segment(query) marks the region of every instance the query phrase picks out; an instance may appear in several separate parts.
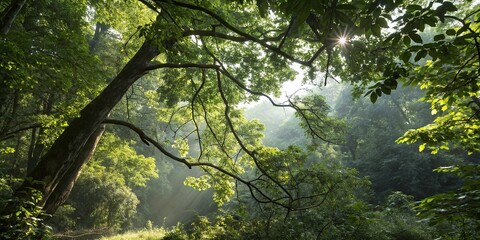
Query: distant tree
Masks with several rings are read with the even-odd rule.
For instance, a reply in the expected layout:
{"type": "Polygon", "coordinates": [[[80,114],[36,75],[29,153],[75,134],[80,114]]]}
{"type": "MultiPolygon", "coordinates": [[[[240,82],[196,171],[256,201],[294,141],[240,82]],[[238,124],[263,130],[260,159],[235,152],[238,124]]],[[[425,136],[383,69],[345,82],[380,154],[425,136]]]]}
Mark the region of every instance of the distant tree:
{"type": "MultiPolygon", "coordinates": [[[[351,47],[345,51],[346,61],[340,62],[350,65],[340,75],[345,79],[349,79],[361,88],[366,82],[357,80],[368,78],[376,82],[370,85],[367,94],[372,102],[376,102],[381,95],[390,95],[399,83],[419,87],[426,92],[422,100],[430,104],[431,114],[435,116],[433,121],[415,129],[409,130],[396,141],[400,143],[419,143],[419,151],[429,150],[433,155],[443,150],[459,156],[459,148],[470,154],[478,154],[479,150],[480,108],[479,94],[480,84],[478,70],[480,64],[479,25],[478,4],[473,1],[466,1],[456,4],[446,1],[410,4],[402,13],[402,16],[392,20],[393,31],[381,41],[372,44],[359,41],[353,41],[351,47]],[[358,63],[364,53],[371,53],[371,60],[358,63]],[[378,51],[367,51],[372,47],[378,51]]],[[[446,210],[442,206],[450,205],[454,209],[462,209],[466,203],[453,199],[458,194],[475,198],[478,187],[478,179],[474,180],[478,174],[478,156],[472,155],[471,166],[465,166],[460,162],[457,167],[449,167],[455,171],[438,170],[437,172],[451,172],[459,176],[469,176],[463,187],[446,195],[443,194],[425,199],[419,207],[427,212],[434,213],[441,219],[455,220],[457,225],[466,224],[478,228],[478,216],[460,214],[456,215],[440,214],[446,210]]],[[[459,234],[463,239],[478,235],[470,231],[459,234]]],[[[475,212],[478,206],[467,204],[467,208],[475,212]]]]}
{"type": "Polygon", "coordinates": [[[433,120],[428,103],[418,101],[424,94],[421,90],[412,88],[395,90],[390,96],[379,98],[375,104],[371,104],[370,100],[364,98],[358,99],[352,99],[350,89],[345,89],[335,108],[337,116],[345,119],[347,126],[344,145],[342,147],[342,151],[347,153],[346,164],[357,169],[361,175],[370,177],[375,195],[375,202],[382,202],[394,191],[399,191],[413,196],[418,199],[427,197],[433,194],[446,191],[458,187],[459,181],[451,177],[432,172],[432,170],[438,167],[472,161],[466,153],[462,154],[458,150],[454,152],[440,153],[436,155],[418,151],[418,145],[399,145],[395,141],[404,134],[407,130],[417,128],[429,123],[433,120]]]}

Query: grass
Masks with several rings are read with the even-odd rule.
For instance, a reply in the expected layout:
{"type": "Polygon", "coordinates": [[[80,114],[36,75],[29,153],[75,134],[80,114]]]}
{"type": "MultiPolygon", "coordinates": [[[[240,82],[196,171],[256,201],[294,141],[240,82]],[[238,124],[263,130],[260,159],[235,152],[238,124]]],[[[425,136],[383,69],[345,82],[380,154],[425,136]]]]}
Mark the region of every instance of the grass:
{"type": "Polygon", "coordinates": [[[163,228],[155,228],[157,229],[146,230],[130,231],[123,234],[106,237],[101,238],[101,240],[132,240],[136,239],[153,240],[159,240],[163,238],[167,231],[163,228]]]}

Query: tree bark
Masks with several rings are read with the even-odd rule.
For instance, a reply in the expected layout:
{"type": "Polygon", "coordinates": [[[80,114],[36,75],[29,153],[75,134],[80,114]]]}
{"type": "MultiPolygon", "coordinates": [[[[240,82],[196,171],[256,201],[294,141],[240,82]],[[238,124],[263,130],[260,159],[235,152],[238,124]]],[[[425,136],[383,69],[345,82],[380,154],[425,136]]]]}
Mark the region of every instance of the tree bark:
{"type": "Polygon", "coordinates": [[[85,165],[92,157],[95,151],[97,145],[105,129],[105,125],[101,125],[90,137],[80,152],[77,158],[72,165],[65,174],[47,200],[43,208],[47,214],[53,214],[66,200],[70,194],[82,170],[85,165]]]}
{"type": "Polygon", "coordinates": [[[0,25],[1,23],[0,30],[0,34],[3,35],[7,35],[11,27],[14,20],[24,5],[26,1],[27,0],[12,0],[12,1],[6,9],[2,12],[1,16],[0,25]]]}
{"type": "MultiPolygon", "coordinates": [[[[20,187],[14,192],[13,197],[20,199],[29,199],[34,191],[39,191],[43,196],[42,200],[38,205],[43,207],[55,189],[64,178],[71,179],[68,175],[76,174],[73,167],[71,172],[69,172],[71,167],[75,165],[77,161],[82,161],[80,155],[85,148],[86,143],[91,137],[93,133],[97,130],[113,108],[120,100],[133,83],[145,74],[147,65],[153,58],[159,54],[158,48],[147,39],[129,62],[124,67],[111,83],[93,100],[80,112],[80,117],[74,119],[54,143],[48,151],[42,157],[37,165],[27,177],[28,180],[24,181],[20,187]]],[[[10,215],[16,211],[15,206],[8,206],[3,210],[2,215],[10,215]]],[[[80,171],[81,167],[76,170],[80,171]]]]}
{"type": "MultiPolygon", "coordinates": [[[[68,170],[59,182],[59,183],[45,202],[43,209],[47,214],[52,214],[66,201],[72,190],[86,163],[92,158],[98,143],[105,130],[105,125],[101,125],[89,138],[77,157],[73,162],[73,165],[68,170]]],[[[101,36],[107,32],[110,26],[103,24],[97,22],[94,36],[89,42],[89,51],[92,55],[96,51],[96,47],[100,40],[101,36]]]]}

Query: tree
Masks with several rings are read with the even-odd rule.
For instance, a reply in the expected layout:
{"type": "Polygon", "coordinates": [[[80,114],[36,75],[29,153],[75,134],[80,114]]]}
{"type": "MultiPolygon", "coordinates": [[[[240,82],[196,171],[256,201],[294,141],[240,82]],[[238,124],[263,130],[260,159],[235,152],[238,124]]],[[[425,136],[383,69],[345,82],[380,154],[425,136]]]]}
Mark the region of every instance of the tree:
{"type": "MultiPolygon", "coordinates": [[[[479,114],[480,105],[478,100],[480,85],[478,70],[480,62],[478,16],[479,6],[471,1],[455,4],[446,0],[424,4],[414,4],[407,6],[402,16],[392,20],[396,30],[379,43],[378,51],[383,53],[379,56],[373,56],[377,64],[380,59],[382,63],[369,68],[367,63],[364,69],[359,69],[357,63],[349,62],[360,71],[359,76],[375,79],[376,83],[370,86],[367,94],[373,103],[383,94],[387,95],[397,88],[399,82],[426,90],[423,100],[430,103],[431,113],[436,119],[424,126],[407,131],[397,142],[409,144],[419,142],[419,151],[430,150],[432,154],[437,154],[440,150],[449,151],[458,155],[459,148],[470,154],[478,154],[479,148],[478,144],[479,114]],[[398,57],[394,55],[400,53],[398,57]]],[[[468,229],[466,223],[474,228],[478,225],[478,216],[463,215],[464,207],[475,213],[476,206],[460,201],[456,197],[476,198],[478,189],[478,181],[473,180],[478,173],[478,162],[474,159],[479,157],[474,155],[471,165],[440,168],[437,172],[450,172],[467,179],[463,187],[455,191],[426,198],[420,205],[419,209],[424,212],[436,213],[431,223],[437,223],[446,219],[459,220],[456,224],[468,229]],[[459,215],[450,215],[451,209],[458,209],[459,215]],[[448,204],[451,208],[444,209],[448,204]]],[[[465,238],[476,235],[475,231],[468,230],[456,235],[465,238]]],[[[352,60],[362,54],[356,50],[347,53],[352,60]]]]}
{"type": "Polygon", "coordinates": [[[432,172],[432,170],[438,167],[470,162],[474,159],[458,151],[441,153],[435,155],[425,152],[418,152],[418,145],[401,145],[394,142],[408,130],[420,127],[431,122],[434,118],[430,113],[429,103],[417,101],[425,94],[422,90],[411,88],[398,89],[390,95],[379,99],[372,105],[369,99],[352,99],[350,89],[346,88],[343,92],[335,108],[338,117],[345,119],[347,126],[345,144],[341,149],[348,154],[345,161],[348,166],[356,168],[361,175],[370,177],[377,202],[381,202],[394,191],[399,191],[413,196],[418,199],[424,198],[436,193],[443,192],[458,186],[459,182],[451,177],[432,172]]]}
{"type": "MultiPolygon", "coordinates": [[[[296,19],[291,20],[288,13],[278,20],[265,19],[268,7],[260,6],[259,10],[248,10],[254,7],[249,3],[230,2],[221,8],[221,12],[217,14],[212,11],[222,3],[204,3],[200,4],[164,1],[141,1],[143,5],[158,13],[155,21],[139,29],[140,36],[145,39],[138,50],[102,92],[81,110],[76,118],[71,119],[66,127],[28,175],[28,179],[15,191],[15,196],[26,199],[36,190],[41,191],[42,199],[38,204],[52,212],[64,201],[70,190],[59,183],[72,183],[88,158],[81,157],[83,153],[91,152],[96,144],[88,145],[89,140],[94,143],[99,135],[94,133],[105,123],[119,124],[138,130],[134,126],[120,121],[106,120],[107,116],[128,90],[138,79],[153,70],[161,69],[166,84],[158,89],[161,105],[159,111],[170,113],[180,110],[190,109],[188,122],[192,122],[196,133],[200,151],[199,160],[215,159],[221,155],[217,164],[187,161],[187,159],[175,156],[159,144],[137,131],[145,142],[150,142],[170,157],[189,166],[202,166],[219,170],[222,174],[213,177],[227,180],[226,176],[241,179],[235,172],[239,170],[230,162],[236,152],[245,152],[257,166],[258,158],[255,151],[255,142],[247,141],[249,134],[237,130],[236,121],[239,112],[234,110],[234,105],[242,101],[254,100],[269,93],[277,93],[279,84],[292,78],[292,71],[284,59],[311,67],[321,53],[333,48],[336,43],[329,38],[335,31],[329,26],[325,26],[327,31],[320,33],[316,30],[322,27],[310,23],[315,40],[307,43],[313,47],[304,49],[296,48],[298,41],[309,40],[306,36],[298,35],[299,32],[308,30],[303,23],[307,21],[307,11],[296,19]],[[204,144],[203,139],[212,141],[216,145],[214,155],[204,153],[204,144]],[[208,127],[206,133],[200,131],[199,120],[208,127]],[[235,26],[231,23],[233,19],[248,24],[235,26]],[[227,148],[226,141],[237,144],[227,148]],[[280,27],[284,30],[271,30],[280,27]],[[177,84],[182,80],[186,84],[177,84]]],[[[251,188],[253,194],[260,194],[261,201],[277,203],[291,209],[288,203],[294,201],[286,189],[282,189],[289,200],[284,203],[271,199],[250,181],[241,180],[251,188]]],[[[293,1],[286,4],[273,4],[269,7],[279,13],[293,7],[298,8],[297,3],[293,1]]],[[[325,11],[332,7],[328,2],[315,7],[325,11]]],[[[15,206],[8,206],[4,213],[11,214],[15,212],[15,206]]],[[[345,24],[347,19],[335,18],[340,23],[345,24]]],[[[267,179],[275,182],[278,187],[283,187],[272,177],[267,179]]],[[[312,16],[313,20],[321,23],[318,16],[312,16]]],[[[6,42],[15,45],[6,35],[6,42]]],[[[187,120],[180,118],[172,120],[179,122],[187,120]]],[[[12,72],[17,73],[23,68],[19,67],[12,72]]],[[[98,7],[95,1],[89,6],[98,7]]],[[[338,12],[354,10],[343,10],[339,7],[338,12]]],[[[180,149],[180,156],[185,152],[180,149]]],[[[84,5],[83,13],[87,13],[84,5]]]]}
{"type": "Polygon", "coordinates": [[[10,4],[5,8],[1,14],[1,18],[0,23],[1,23],[0,30],[1,35],[7,35],[10,29],[13,22],[25,3],[27,1],[25,0],[12,0],[10,4]]]}
{"type": "MultiPolygon", "coordinates": [[[[303,103],[292,99],[284,104],[275,103],[267,94],[278,94],[281,83],[293,79],[292,62],[312,69],[309,76],[314,77],[317,70],[324,72],[325,81],[337,77],[362,87],[376,81],[367,94],[374,103],[382,93],[388,94],[397,87],[398,81],[410,82],[414,84],[423,83],[432,90],[427,96],[439,96],[447,92],[424,80],[416,81],[415,76],[425,73],[409,62],[413,51],[415,62],[429,55],[442,64],[452,60],[441,56],[439,49],[449,50],[457,43],[463,47],[458,52],[476,56],[476,30],[468,27],[474,25],[475,11],[466,14],[464,19],[450,17],[448,13],[456,11],[457,7],[448,1],[425,6],[389,0],[373,1],[309,1],[305,0],[271,1],[199,1],[141,0],[120,2],[91,1],[77,4],[66,2],[78,15],[74,18],[88,26],[90,17],[96,17],[100,33],[102,24],[115,26],[108,21],[129,10],[148,9],[152,17],[150,23],[116,29],[125,43],[131,42],[138,49],[101,92],[90,100],[75,116],[66,117],[68,124],[58,137],[53,137],[51,145],[14,194],[18,199],[30,199],[34,192],[40,191],[42,198],[38,205],[53,212],[65,199],[71,188],[60,183],[73,183],[96,146],[103,124],[113,124],[127,127],[139,135],[142,141],[155,147],[170,158],[191,167],[200,167],[208,174],[197,184],[210,185],[219,190],[217,198],[220,202],[227,200],[232,193],[233,179],[245,184],[254,198],[260,202],[276,204],[294,211],[300,198],[290,193],[279,178],[261,166],[265,156],[259,140],[261,127],[257,122],[245,120],[235,105],[265,97],[274,105],[291,107],[297,110],[314,137],[329,140],[319,131],[330,125],[310,125],[312,119],[329,120],[327,116],[317,114],[303,103]],[[128,121],[107,119],[113,109],[137,80],[152,72],[159,74],[160,86],[144,93],[152,102],[151,107],[156,109],[159,120],[169,123],[173,137],[164,137],[164,144],[128,121]],[[435,26],[446,19],[454,19],[463,26],[458,30],[452,29],[445,33],[455,32],[455,37],[446,41],[437,37],[434,45],[411,45],[411,41],[422,44],[423,40],[417,32],[425,30],[425,25],[435,26]],[[254,180],[245,179],[242,175],[245,167],[256,166],[262,179],[281,191],[263,191],[254,180]],[[189,151],[187,142],[192,139],[198,142],[195,151],[189,151]],[[391,23],[396,26],[393,33],[387,34],[386,30],[391,23]],[[398,64],[398,51],[402,51],[403,64],[398,64]],[[174,146],[175,150],[165,147],[166,141],[174,146]],[[400,10],[405,11],[395,20],[395,14],[400,10]],[[277,193],[283,197],[273,198],[277,193]]],[[[476,116],[476,98],[478,83],[475,71],[477,61],[469,60],[461,63],[453,62],[453,66],[463,66],[457,72],[464,82],[456,87],[454,93],[463,98],[449,98],[460,107],[461,121],[471,122],[467,116],[476,116]],[[467,95],[472,98],[472,104],[464,106],[467,95]]],[[[14,55],[27,56],[28,46],[19,49],[10,32],[3,40],[13,54],[6,54],[1,66],[7,73],[2,80],[27,75],[25,61],[18,61],[14,55]],[[13,61],[7,60],[10,55],[13,61]]],[[[432,148],[444,146],[443,142],[446,138],[464,142],[475,137],[477,122],[472,123],[458,140],[443,130],[425,140],[432,148]]],[[[3,213],[9,215],[16,213],[16,206],[8,206],[3,213]]],[[[85,39],[84,32],[77,32],[74,39],[85,39]]],[[[476,143],[466,144],[472,152],[477,149],[476,143]]],[[[29,20],[43,19],[40,14],[29,20]]],[[[406,137],[414,140],[419,134],[406,137]]],[[[1,134],[9,138],[12,133],[1,134]]],[[[308,100],[318,102],[318,97],[308,100]]],[[[39,24],[45,21],[31,21],[39,24]]],[[[14,88],[23,93],[22,88],[14,88]]],[[[25,29],[19,28],[21,34],[25,29]]]]}
{"type": "Polygon", "coordinates": [[[479,166],[478,165],[452,166],[435,169],[438,172],[449,173],[457,176],[464,181],[463,186],[453,191],[434,195],[424,199],[415,207],[418,213],[421,218],[426,219],[432,225],[446,226],[447,228],[438,232],[447,237],[452,237],[462,239],[475,239],[478,235],[479,223],[478,218],[479,208],[478,201],[480,198],[478,189],[479,187],[479,166]]]}

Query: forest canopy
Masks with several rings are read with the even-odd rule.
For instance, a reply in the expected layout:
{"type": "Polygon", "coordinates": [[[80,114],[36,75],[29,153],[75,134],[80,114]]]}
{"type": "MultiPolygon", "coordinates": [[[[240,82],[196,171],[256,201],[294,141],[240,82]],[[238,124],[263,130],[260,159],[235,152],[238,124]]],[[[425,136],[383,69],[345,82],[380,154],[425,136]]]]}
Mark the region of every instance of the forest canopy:
{"type": "Polygon", "coordinates": [[[212,196],[217,205],[210,218],[200,217],[187,231],[180,226],[168,233],[171,238],[270,239],[302,237],[306,239],[429,239],[434,238],[474,239],[479,231],[480,179],[478,161],[480,146],[480,28],[480,9],[476,1],[328,0],[315,1],[303,0],[225,0],[205,1],[145,0],[85,1],[13,0],[1,2],[0,91],[0,237],[8,239],[45,237],[63,232],[104,228],[111,233],[162,224],[162,219],[150,210],[158,207],[152,199],[161,199],[165,209],[176,204],[168,200],[177,181],[199,190],[212,189],[212,196]],[[313,87],[305,94],[284,95],[283,84],[294,80],[313,87]],[[281,109],[287,117],[280,122],[280,113],[271,109],[281,109]],[[268,102],[258,107],[249,107],[261,100],[268,102]]]}

